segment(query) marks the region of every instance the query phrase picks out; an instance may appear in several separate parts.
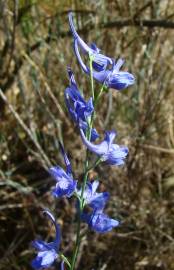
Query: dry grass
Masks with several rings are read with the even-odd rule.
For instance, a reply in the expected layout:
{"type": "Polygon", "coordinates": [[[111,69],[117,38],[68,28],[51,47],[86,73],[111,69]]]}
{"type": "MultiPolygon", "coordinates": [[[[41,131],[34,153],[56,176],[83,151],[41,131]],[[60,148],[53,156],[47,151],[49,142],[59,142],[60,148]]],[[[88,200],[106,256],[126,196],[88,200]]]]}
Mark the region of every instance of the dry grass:
{"type": "MultiPolygon", "coordinates": [[[[20,21],[15,27],[15,40],[12,52],[10,49],[13,44],[9,43],[8,53],[3,53],[4,44],[9,35],[13,35],[13,20],[14,6],[10,3],[2,1],[4,12],[0,22],[0,59],[1,73],[0,84],[8,104],[1,106],[0,163],[0,196],[1,200],[0,209],[0,249],[1,253],[0,269],[30,269],[29,263],[34,254],[29,245],[38,234],[49,237],[54,233],[50,230],[40,212],[43,207],[56,208],[56,213],[62,228],[62,249],[66,254],[70,254],[74,237],[75,223],[74,216],[75,212],[74,201],[62,200],[55,202],[50,195],[51,180],[46,170],[51,163],[63,164],[59,153],[58,140],[63,140],[72,162],[76,177],[80,180],[82,175],[82,160],[84,156],[84,150],[78,133],[69,119],[64,103],[64,89],[68,85],[66,66],[71,64],[80,87],[88,98],[90,89],[88,78],[83,75],[73,55],[72,40],[68,34],[67,9],[81,10],[76,16],[79,28],[88,30],[82,32],[83,40],[94,41],[106,54],[115,58],[122,57],[126,59],[125,69],[130,70],[136,77],[136,85],[120,93],[112,90],[104,96],[98,108],[98,116],[95,122],[96,127],[102,136],[104,130],[115,128],[118,132],[118,142],[128,144],[130,151],[129,158],[124,168],[113,168],[105,166],[99,166],[96,171],[91,173],[91,177],[98,175],[102,182],[102,189],[110,191],[111,197],[107,211],[114,217],[120,217],[123,226],[106,235],[98,235],[92,232],[87,233],[82,245],[78,269],[149,270],[157,269],[162,270],[174,269],[173,255],[174,249],[174,232],[173,228],[174,210],[173,206],[174,200],[173,192],[174,186],[174,116],[173,73],[174,51],[173,46],[174,40],[173,29],[140,27],[106,28],[99,27],[97,23],[126,18],[151,19],[168,18],[172,21],[173,1],[118,1],[38,1],[25,13],[20,21]],[[13,73],[13,69],[19,60],[18,72],[13,73]],[[11,74],[13,78],[5,89],[5,84],[10,78],[11,74]]],[[[16,11],[16,16],[19,16],[23,1],[19,1],[21,5],[16,11]]]]}

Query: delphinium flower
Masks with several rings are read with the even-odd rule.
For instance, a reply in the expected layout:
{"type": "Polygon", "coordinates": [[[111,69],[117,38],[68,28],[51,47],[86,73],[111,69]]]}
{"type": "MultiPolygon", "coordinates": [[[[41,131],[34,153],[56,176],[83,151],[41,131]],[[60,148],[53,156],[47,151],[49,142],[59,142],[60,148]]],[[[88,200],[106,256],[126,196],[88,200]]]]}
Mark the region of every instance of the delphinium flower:
{"type": "MultiPolygon", "coordinates": [[[[96,192],[97,189],[99,185],[99,181],[95,180],[96,181],[90,182],[88,181],[85,188],[83,195],[84,205],[88,205],[93,208],[98,209],[100,209],[104,208],[105,205],[109,198],[109,193],[107,192],[99,192],[101,193],[96,192]]],[[[77,192],[80,196],[81,192],[81,189],[77,192]]]]}
{"type": "MultiPolygon", "coordinates": [[[[109,198],[109,193],[107,192],[102,192],[100,193],[96,192],[97,189],[99,185],[99,181],[95,180],[96,181],[90,182],[88,181],[87,183],[83,194],[84,206],[87,205],[91,207],[92,208],[92,212],[87,214],[83,211],[81,217],[84,222],[86,222],[91,229],[99,233],[109,232],[113,228],[119,225],[119,221],[110,218],[105,214],[103,212],[105,205],[109,198]]],[[[81,190],[77,191],[80,195],[81,190]]]]}
{"type": "Polygon", "coordinates": [[[79,46],[84,54],[91,55],[95,56],[94,57],[93,66],[96,70],[100,71],[104,70],[107,66],[108,65],[113,63],[113,61],[111,58],[104,55],[100,53],[101,50],[93,43],[89,46],[81,39],[76,30],[73,23],[73,16],[71,11],[69,14],[69,21],[70,29],[72,33],[74,40],[75,41],[76,41],[77,46],[79,46]]]}
{"type": "Polygon", "coordinates": [[[76,31],[74,26],[72,17],[72,13],[69,13],[69,21],[70,27],[74,40],[74,48],[75,54],[80,65],[84,72],[89,75],[91,74],[90,68],[83,61],[79,51],[79,46],[83,54],[87,54],[91,56],[92,58],[93,67],[92,74],[93,78],[100,83],[105,85],[108,88],[113,88],[117,90],[122,90],[133,84],[134,84],[135,80],[134,76],[130,73],[125,71],[120,71],[120,69],[124,63],[124,59],[118,59],[118,61],[116,61],[102,54],[100,54],[100,51],[95,44],[92,44],[92,46],[88,46],[80,37],[76,31]]]}
{"type": "Polygon", "coordinates": [[[59,143],[62,154],[63,154],[64,160],[66,167],[66,171],[65,171],[59,166],[55,166],[50,168],[49,171],[51,175],[57,183],[56,182],[56,187],[53,189],[52,194],[56,197],[60,197],[65,196],[69,197],[73,194],[75,190],[77,185],[77,181],[73,179],[72,171],[70,162],[64,150],[63,146],[59,143]]]}
{"type": "Polygon", "coordinates": [[[128,148],[124,146],[119,146],[118,144],[114,144],[113,142],[115,138],[116,134],[116,132],[114,131],[106,131],[104,140],[100,143],[98,144],[94,144],[87,140],[87,139],[82,129],[80,129],[82,140],[85,145],[89,150],[97,155],[101,158],[101,161],[105,161],[107,163],[111,165],[120,165],[124,164],[124,160],[126,157],[128,153],[128,148]]]}
{"type": "Polygon", "coordinates": [[[92,213],[87,214],[85,213],[82,214],[82,218],[84,222],[85,221],[91,229],[99,233],[103,233],[111,231],[113,228],[118,226],[119,225],[119,221],[108,217],[109,216],[103,213],[103,209],[93,209],[92,213]]]}
{"type": "MultiPolygon", "coordinates": [[[[88,128],[88,120],[89,118],[92,114],[94,110],[93,101],[91,97],[87,102],[86,102],[79,91],[73,74],[70,68],[68,66],[68,72],[70,83],[69,87],[66,88],[65,93],[65,99],[68,111],[73,121],[78,125],[81,123],[82,128],[85,134],[88,128]]],[[[93,141],[100,136],[98,134],[96,130],[96,129],[92,129],[91,132],[91,141],[93,141]]]]}
{"type": "Polygon", "coordinates": [[[36,257],[32,262],[31,264],[34,269],[43,269],[48,267],[51,266],[58,257],[59,248],[60,244],[60,228],[55,219],[53,215],[47,210],[43,212],[47,215],[47,216],[52,222],[55,228],[56,234],[55,240],[52,242],[48,243],[39,239],[32,242],[32,246],[38,251],[38,253],[36,257]]]}
{"type": "Polygon", "coordinates": [[[44,211],[55,227],[56,233],[55,241],[48,243],[41,240],[36,240],[32,243],[39,253],[32,262],[33,268],[38,269],[46,268],[52,265],[58,256],[64,261],[61,263],[61,270],[64,270],[64,262],[65,262],[70,270],[74,270],[75,268],[81,240],[81,221],[86,222],[90,228],[96,232],[101,233],[109,232],[115,227],[119,226],[120,222],[108,216],[104,211],[106,203],[109,199],[109,192],[96,192],[100,181],[90,181],[89,175],[89,171],[94,168],[102,161],[112,165],[123,165],[128,152],[128,148],[114,143],[116,135],[116,131],[106,131],[104,140],[96,145],[92,141],[96,140],[99,136],[97,132],[93,127],[95,112],[95,108],[105,87],[121,90],[133,84],[135,80],[131,73],[120,70],[124,62],[123,58],[116,61],[111,58],[106,56],[101,53],[99,48],[93,43],[89,46],[83,41],[76,31],[73,22],[72,13],[69,13],[69,22],[74,41],[74,46],[75,54],[84,72],[90,76],[92,97],[86,102],[78,88],[73,73],[69,67],[68,72],[70,84],[65,91],[65,100],[68,111],[72,119],[79,128],[83,144],[86,146],[86,158],[84,164],[84,171],[82,183],[78,182],[74,179],[70,162],[66,153],[62,145],[60,143],[60,150],[63,155],[66,171],[59,166],[50,167],[49,172],[57,183],[52,192],[55,197],[60,197],[64,196],[69,197],[73,195],[78,199],[77,227],[76,238],[71,261],[68,260],[64,255],[59,252],[60,240],[60,229],[53,216],[49,211],[44,211]],[[102,84],[99,94],[95,92],[93,79],[102,84]],[[95,163],[91,166],[89,158],[89,151],[97,155],[95,163]],[[89,67],[83,60],[81,54],[89,56],[89,67]]]}

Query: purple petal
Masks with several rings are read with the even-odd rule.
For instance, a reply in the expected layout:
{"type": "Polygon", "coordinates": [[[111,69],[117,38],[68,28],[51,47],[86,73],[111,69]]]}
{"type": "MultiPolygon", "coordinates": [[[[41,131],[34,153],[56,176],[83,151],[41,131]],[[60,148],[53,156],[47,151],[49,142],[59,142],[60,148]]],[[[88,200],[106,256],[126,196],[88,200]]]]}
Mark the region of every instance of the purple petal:
{"type": "Polygon", "coordinates": [[[112,130],[113,131],[106,131],[105,133],[105,137],[104,141],[105,139],[108,143],[109,149],[112,143],[113,145],[113,142],[116,136],[116,131],[112,130]]]}
{"type": "Polygon", "coordinates": [[[71,11],[68,16],[69,17],[69,21],[70,29],[73,35],[74,39],[74,41],[77,41],[77,44],[75,45],[79,45],[83,52],[87,54],[90,54],[94,56],[94,61],[95,61],[99,64],[104,65],[106,68],[107,64],[112,64],[112,62],[113,62],[111,58],[104,55],[100,54],[100,49],[93,43],[89,46],[82,40],[75,29],[73,22],[73,18],[72,13],[71,11]]]}
{"type": "Polygon", "coordinates": [[[33,247],[39,251],[44,251],[48,250],[49,247],[48,243],[45,242],[39,239],[37,240],[32,241],[32,243],[31,243],[33,247]]]}
{"type": "Polygon", "coordinates": [[[108,149],[108,145],[107,142],[103,141],[103,142],[97,145],[94,144],[87,140],[87,138],[86,138],[82,129],[80,129],[80,131],[83,143],[84,143],[89,150],[97,154],[98,155],[102,155],[106,153],[108,149]]]}
{"type": "Polygon", "coordinates": [[[80,65],[84,72],[88,74],[89,75],[90,74],[90,70],[84,63],[80,55],[78,47],[78,43],[77,40],[74,40],[74,51],[76,55],[77,59],[78,60],[80,65]]]}
{"type": "Polygon", "coordinates": [[[46,268],[52,265],[55,260],[58,256],[55,250],[54,249],[52,250],[46,251],[42,251],[38,253],[37,257],[33,260],[31,264],[34,269],[41,269],[46,268]]]}
{"type": "Polygon", "coordinates": [[[59,166],[53,166],[55,167],[51,167],[49,170],[49,172],[53,178],[57,181],[58,181],[62,178],[68,178],[66,177],[70,178],[69,177],[63,169],[59,166]]]}
{"type": "Polygon", "coordinates": [[[109,198],[110,197],[108,192],[101,192],[103,193],[99,193],[92,197],[89,204],[93,209],[103,209],[105,205],[109,198]]]}
{"type": "Polygon", "coordinates": [[[61,264],[61,270],[65,270],[64,265],[64,261],[62,261],[61,264]]]}
{"type": "Polygon", "coordinates": [[[78,40],[78,42],[80,46],[85,53],[91,52],[92,53],[93,51],[80,37],[75,29],[73,22],[73,19],[72,12],[71,12],[68,14],[69,20],[70,29],[72,33],[75,40],[78,40]]]}
{"type": "Polygon", "coordinates": [[[72,174],[72,169],[71,164],[65,151],[63,146],[59,140],[59,145],[61,152],[63,156],[66,167],[66,173],[71,174],[72,174]]]}
{"type": "Polygon", "coordinates": [[[111,219],[106,215],[102,213],[101,214],[95,213],[92,218],[91,222],[90,227],[97,232],[102,233],[108,232],[112,230],[115,227],[119,225],[119,222],[116,220],[111,219]]]}
{"type": "Polygon", "coordinates": [[[98,180],[94,180],[96,181],[93,181],[91,185],[92,185],[92,193],[94,194],[96,191],[99,185],[99,181],[98,180]]]}
{"type": "Polygon", "coordinates": [[[77,181],[70,179],[72,180],[67,180],[66,179],[59,181],[56,185],[56,186],[53,190],[52,192],[53,196],[57,197],[61,198],[59,197],[65,196],[69,197],[72,196],[76,189],[77,183],[77,181]]]}
{"type": "Polygon", "coordinates": [[[43,213],[45,213],[52,222],[54,224],[56,232],[56,237],[54,242],[57,250],[58,248],[59,250],[60,240],[61,233],[60,231],[60,227],[56,222],[55,218],[54,217],[51,213],[50,211],[46,210],[44,210],[43,213]]]}
{"type": "Polygon", "coordinates": [[[117,73],[118,73],[123,64],[124,64],[125,60],[124,60],[120,58],[121,59],[117,59],[119,60],[115,63],[114,68],[114,72],[117,73]]]}
{"type": "MultiPolygon", "coordinates": [[[[96,129],[92,128],[91,133],[91,140],[89,141],[93,142],[94,141],[98,138],[99,138],[99,134],[97,133],[96,129]]],[[[80,121],[80,125],[84,133],[86,133],[88,129],[88,124],[84,121],[80,121]]]]}
{"type": "Polygon", "coordinates": [[[116,90],[121,90],[127,88],[129,86],[134,84],[135,83],[135,79],[133,75],[131,73],[127,72],[125,72],[121,71],[115,74],[116,73],[114,73],[109,76],[107,82],[106,80],[106,85],[111,88],[118,89],[116,90]]]}

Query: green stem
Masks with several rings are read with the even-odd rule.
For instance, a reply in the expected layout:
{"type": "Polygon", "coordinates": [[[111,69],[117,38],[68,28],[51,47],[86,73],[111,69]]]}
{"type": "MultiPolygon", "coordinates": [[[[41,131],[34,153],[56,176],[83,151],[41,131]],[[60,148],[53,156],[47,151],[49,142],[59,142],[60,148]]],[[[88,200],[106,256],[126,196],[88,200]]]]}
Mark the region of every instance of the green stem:
{"type": "Polygon", "coordinates": [[[80,207],[78,215],[77,234],[76,232],[76,242],[74,251],[71,264],[71,270],[74,270],[75,265],[77,258],[80,246],[81,239],[80,235],[81,219],[81,215],[83,211],[84,206],[84,202],[83,197],[84,192],[87,180],[89,171],[88,168],[88,151],[87,151],[85,163],[85,170],[84,168],[85,173],[83,179],[82,189],[79,202],[80,202],[80,207]]]}
{"type": "Polygon", "coordinates": [[[76,238],[76,242],[74,251],[72,259],[71,266],[70,270],[74,270],[75,265],[78,253],[80,246],[81,239],[80,236],[80,231],[81,221],[80,217],[81,213],[81,209],[79,215],[78,219],[77,230],[76,238]]]}
{"type": "MultiPolygon", "coordinates": [[[[80,207],[78,215],[78,219],[76,237],[76,241],[72,259],[71,264],[70,270],[74,270],[78,254],[80,246],[81,240],[80,232],[81,224],[81,215],[85,206],[83,196],[85,189],[88,177],[89,171],[97,166],[100,162],[101,161],[100,158],[96,160],[95,164],[91,167],[89,169],[89,152],[87,149],[86,153],[86,157],[84,167],[84,175],[83,180],[81,193],[79,199],[80,207]]],[[[102,87],[99,93],[95,99],[94,87],[93,74],[93,69],[92,64],[93,58],[90,54],[89,56],[89,58],[90,64],[89,62],[90,68],[90,72],[91,88],[92,96],[94,104],[94,111],[100,97],[103,91],[104,87],[104,84],[102,87]]],[[[93,125],[95,113],[93,111],[93,113],[90,119],[86,136],[89,141],[91,138],[91,132],[93,125]]]]}
{"type": "Polygon", "coordinates": [[[103,84],[100,90],[98,95],[97,96],[94,100],[94,109],[96,107],[101,96],[105,87],[105,84],[103,84]]]}
{"type": "Polygon", "coordinates": [[[59,253],[61,259],[67,264],[70,269],[71,267],[71,265],[68,259],[67,260],[67,256],[66,258],[62,253],[59,253]]]}

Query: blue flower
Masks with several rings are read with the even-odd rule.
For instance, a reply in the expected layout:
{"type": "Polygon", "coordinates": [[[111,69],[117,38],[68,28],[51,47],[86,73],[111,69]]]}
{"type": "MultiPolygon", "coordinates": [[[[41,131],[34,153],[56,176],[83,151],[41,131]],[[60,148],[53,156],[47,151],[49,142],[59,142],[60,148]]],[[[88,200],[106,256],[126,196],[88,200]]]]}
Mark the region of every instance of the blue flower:
{"type": "Polygon", "coordinates": [[[128,148],[124,146],[120,146],[116,144],[113,143],[114,139],[115,139],[116,133],[115,131],[106,131],[105,133],[105,137],[103,141],[97,145],[94,144],[87,140],[82,129],[80,129],[82,140],[83,142],[90,151],[98,155],[101,159],[103,161],[111,165],[120,165],[124,164],[124,160],[126,157],[128,153],[128,148]]]}
{"type": "Polygon", "coordinates": [[[100,54],[100,51],[95,44],[93,44],[89,47],[80,37],[76,31],[73,22],[72,17],[72,13],[69,13],[69,22],[71,31],[73,35],[74,41],[74,48],[75,54],[84,72],[89,75],[90,73],[90,68],[86,65],[82,59],[79,50],[79,46],[82,51],[85,54],[91,55],[93,59],[93,69],[92,73],[93,77],[95,80],[109,88],[113,88],[117,90],[122,90],[133,84],[134,84],[135,80],[134,76],[130,73],[129,72],[119,71],[123,64],[125,60],[119,58],[117,62],[114,60],[104,55],[100,54]]]}
{"type": "MultiPolygon", "coordinates": [[[[79,125],[80,122],[84,132],[86,132],[88,128],[87,120],[90,117],[94,110],[92,98],[88,99],[90,100],[86,102],[81,95],[79,91],[73,74],[70,68],[68,68],[68,73],[70,81],[70,86],[66,88],[65,93],[65,99],[68,111],[71,117],[76,124],[79,125]]],[[[94,141],[99,136],[96,130],[94,129],[92,129],[91,134],[91,141],[94,141]]]]}
{"type": "Polygon", "coordinates": [[[72,71],[69,66],[68,68],[68,73],[70,82],[70,86],[65,90],[65,99],[67,106],[69,112],[72,118],[75,122],[79,122],[79,119],[83,120],[81,121],[86,121],[87,117],[91,116],[94,110],[92,98],[90,98],[88,102],[85,101],[81,95],[79,91],[72,71]]]}
{"type": "Polygon", "coordinates": [[[36,240],[32,242],[32,246],[38,250],[38,254],[36,258],[33,260],[31,264],[34,269],[43,269],[48,267],[52,265],[57,258],[60,244],[60,228],[58,224],[56,223],[55,219],[52,214],[48,211],[44,211],[44,212],[52,222],[54,224],[56,232],[56,236],[54,241],[49,243],[46,242],[41,240],[36,240]]]}
{"type": "Polygon", "coordinates": [[[119,221],[114,219],[109,218],[106,214],[104,214],[102,209],[94,209],[92,213],[88,214],[84,213],[82,215],[82,220],[86,222],[91,229],[99,233],[103,233],[111,231],[113,228],[118,226],[119,225],[119,221]]]}
{"type": "MultiPolygon", "coordinates": [[[[109,198],[109,194],[108,192],[104,192],[98,193],[96,191],[98,187],[99,183],[100,182],[96,180],[92,182],[92,183],[88,181],[86,185],[85,190],[83,196],[84,202],[94,209],[103,209],[105,205],[109,198]]],[[[77,193],[80,195],[81,194],[81,190],[80,189],[77,193]]]]}
{"type": "Polygon", "coordinates": [[[64,150],[63,146],[59,143],[62,154],[63,155],[66,167],[66,172],[60,167],[59,166],[51,167],[49,170],[49,171],[52,176],[56,181],[56,187],[53,189],[52,194],[56,197],[60,197],[65,196],[69,197],[73,194],[75,190],[77,185],[77,181],[73,179],[71,165],[69,160],[64,150]]]}
{"type": "Polygon", "coordinates": [[[95,79],[99,81],[100,79],[100,82],[105,84],[108,88],[114,88],[112,89],[122,90],[135,83],[135,79],[133,75],[131,73],[123,71],[120,71],[120,69],[124,63],[124,60],[122,59],[118,59],[118,61],[114,61],[112,68],[108,71],[107,70],[101,74],[102,73],[96,72],[94,72],[95,79]]]}
{"type": "Polygon", "coordinates": [[[79,46],[81,48],[82,52],[89,55],[89,54],[93,56],[94,57],[93,66],[97,71],[101,71],[106,69],[107,65],[112,64],[113,60],[110,58],[100,53],[100,49],[93,43],[89,46],[82,40],[76,31],[73,23],[72,12],[70,12],[69,15],[69,23],[72,34],[74,38],[74,42],[75,40],[78,47],[79,46]]]}

